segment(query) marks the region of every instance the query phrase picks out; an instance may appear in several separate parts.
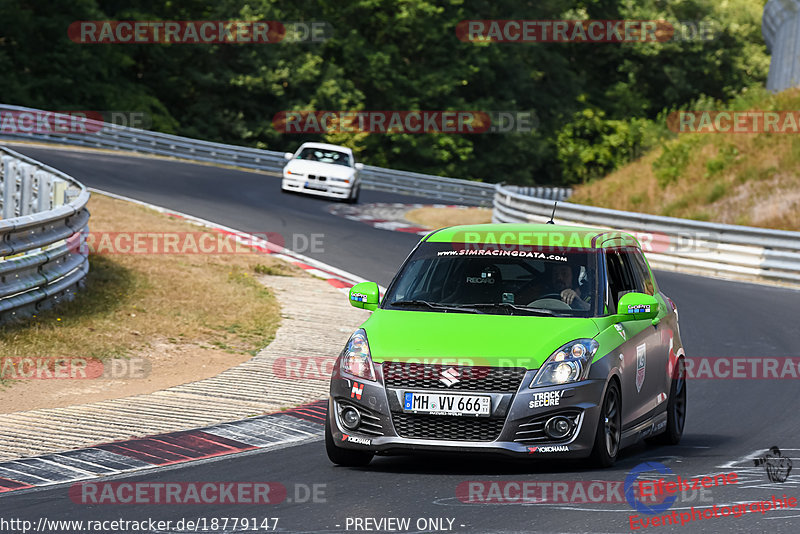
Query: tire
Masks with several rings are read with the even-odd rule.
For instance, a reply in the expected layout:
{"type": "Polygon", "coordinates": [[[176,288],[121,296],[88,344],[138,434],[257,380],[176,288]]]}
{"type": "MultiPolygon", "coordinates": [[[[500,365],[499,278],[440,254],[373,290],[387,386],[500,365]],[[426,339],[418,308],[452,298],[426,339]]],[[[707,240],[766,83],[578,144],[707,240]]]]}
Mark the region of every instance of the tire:
{"type": "Polygon", "coordinates": [[[598,467],[605,468],[613,466],[617,458],[621,441],[621,393],[616,381],[612,380],[608,386],[602,404],[593,448],[591,456],[592,463],[598,467]]]}
{"type": "Polygon", "coordinates": [[[329,417],[326,417],[325,430],[325,441],[326,451],[329,459],[332,463],[346,467],[362,467],[368,465],[374,456],[374,453],[370,452],[339,448],[335,445],[331,430],[329,417]]]}
{"type": "Polygon", "coordinates": [[[360,186],[354,186],[354,187],[351,191],[351,195],[343,201],[349,204],[357,204],[360,192],[360,186]]]}
{"type": "Polygon", "coordinates": [[[677,445],[681,439],[685,425],[687,400],[685,362],[683,358],[680,358],[676,367],[669,394],[667,409],[667,423],[665,432],[647,440],[648,442],[659,445],[677,445]]]}

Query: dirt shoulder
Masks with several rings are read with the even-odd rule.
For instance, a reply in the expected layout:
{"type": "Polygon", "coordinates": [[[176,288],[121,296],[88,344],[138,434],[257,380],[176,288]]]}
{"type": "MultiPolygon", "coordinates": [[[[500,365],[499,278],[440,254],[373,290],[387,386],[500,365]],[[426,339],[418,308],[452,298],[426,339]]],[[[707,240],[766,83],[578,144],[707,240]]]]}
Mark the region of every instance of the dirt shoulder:
{"type": "Polygon", "coordinates": [[[468,207],[423,207],[411,210],[404,215],[406,219],[425,228],[434,229],[457,225],[490,223],[492,219],[492,210],[488,208],[468,207]]]}
{"type": "Polygon", "coordinates": [[[68,406],[148,393],[210,377],[248,360],[272,340],[280,322],[280,308],[272,293],[256,279],[264,273],[306,277],[302,270],[266,255],[215,241],[221,254],[196,253],[189,243],[221,239],[220,235],[146,208],[94,193],[89,203],[92,253],[86,287],[75,300],[23,322],[0,328],[0,413],[68,406]],[[183,247],[169,251],[147,240],[150,253],[120,253],[139,235],[149,233],[159,237],[176,236],[183,247]]]}

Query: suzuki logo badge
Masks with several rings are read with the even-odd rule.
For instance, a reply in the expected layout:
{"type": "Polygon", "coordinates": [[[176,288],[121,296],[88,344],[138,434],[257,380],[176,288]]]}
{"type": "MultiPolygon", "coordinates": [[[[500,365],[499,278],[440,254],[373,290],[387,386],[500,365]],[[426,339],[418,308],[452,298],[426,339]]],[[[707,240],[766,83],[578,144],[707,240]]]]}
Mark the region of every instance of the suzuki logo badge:
{"type": "Polygon", "coordinates": [[[448,387],[452,386],[460,381],[458,378],[459,374],[458,371],[451,367],[446,370],[442,372],[442,376],[439,380],[448,387]]]}

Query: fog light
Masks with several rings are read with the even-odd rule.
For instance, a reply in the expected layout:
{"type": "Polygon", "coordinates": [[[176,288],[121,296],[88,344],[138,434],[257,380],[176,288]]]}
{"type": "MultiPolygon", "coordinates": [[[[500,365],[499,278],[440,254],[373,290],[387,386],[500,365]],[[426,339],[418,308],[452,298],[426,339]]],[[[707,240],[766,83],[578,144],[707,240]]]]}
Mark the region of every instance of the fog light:
{"type": "Polygon", "coordinates": [[[340,416],[343,424],[345,427],[351,430],[355,430],[360,424],[361,420],[359,412],[355,408],[349,407],[345,407],[342,411],[340,416]]]}
{"type": "Polygon", "coordinates": [[[549,419],[545,425],[545,432],[547,436],[553,439],[562,439],[568,435],[569,435],[572,430],[572,424],[570,420],[562,416],[557,416],[549,419]]]}

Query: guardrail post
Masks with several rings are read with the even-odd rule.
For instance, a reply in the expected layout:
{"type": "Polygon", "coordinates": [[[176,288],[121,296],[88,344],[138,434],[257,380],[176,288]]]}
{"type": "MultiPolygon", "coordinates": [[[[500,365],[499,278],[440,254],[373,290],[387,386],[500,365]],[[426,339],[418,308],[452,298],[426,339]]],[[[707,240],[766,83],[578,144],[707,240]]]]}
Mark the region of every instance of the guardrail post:
{"type": "Polygon", "coordinates": [[[28,214],[34,213],[33,204],[34,197],[33,192],[34,183],[33,182],[34,174],[36,169],[31,165],[23,163],[19,165],[20,171],[20,191],[19,212],[19,216],[30,215],[28,214]]]}
{"type": "Polygon", "coordinates": [[[35,211],[40,212],[47,211],[52,209],[52,194],[51,187],[53,179],[51,174],[44,171],[38,170],[35,175],[38,186],[35,211]]]}
{"type": "Polygon", "coordinates": [[[51,184],[52,198],[52,207],[55,208],[63,205],[66,203],[67,183],[63,180],[55,178],[51,184]]]}
{"type": "Polygon", "coordinates": [[[3,184],[3,211],[2,215],[3,219],[11,219],[18,215],[17,210],[19,199],[19,181],[18,162],[10,156],[2,157],[3,173],[4,177],[3,184]]]}
{"type": "Polygon", "coordinates": [[[4,213],[5,199],[5,177],[6,173],[5,164],[5,158],[0,158],[0,217],[2,217],[4,213]]]}

